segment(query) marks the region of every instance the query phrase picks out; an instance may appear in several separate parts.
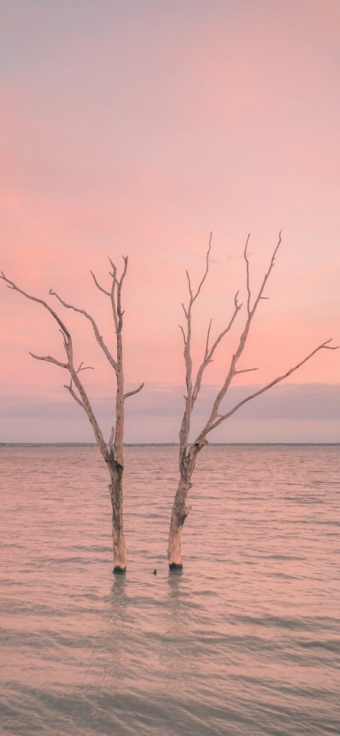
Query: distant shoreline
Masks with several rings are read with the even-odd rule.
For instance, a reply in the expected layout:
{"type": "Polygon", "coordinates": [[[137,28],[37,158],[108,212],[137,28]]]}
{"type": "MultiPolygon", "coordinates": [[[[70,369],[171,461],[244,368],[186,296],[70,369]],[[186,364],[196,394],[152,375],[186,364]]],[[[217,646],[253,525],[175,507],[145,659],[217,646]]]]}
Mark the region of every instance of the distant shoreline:
{"type": "MultiPolygon", "coordinates": [[[[262,442],[223,442],[219,443],[209,443],[209,446],[215,446],[219,447],[230,446],[292,446],[297,447],[302,446],[340,446],[340,442],[262,442]]],[[[50,443],[16,442],[0,442],[0,448],[3,447],[97,447],[96,443],[74,442],[54,442],[50,443]]],[[[179,443],[172,442],[166,443],[124,443],[124,447],[178,447],[179,443]]]]}

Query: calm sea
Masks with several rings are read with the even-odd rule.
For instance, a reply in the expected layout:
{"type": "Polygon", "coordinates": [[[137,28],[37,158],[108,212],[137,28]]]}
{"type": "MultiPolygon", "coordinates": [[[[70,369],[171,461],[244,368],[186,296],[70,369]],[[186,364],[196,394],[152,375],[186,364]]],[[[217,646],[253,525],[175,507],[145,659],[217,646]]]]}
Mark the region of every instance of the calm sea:
{"type": "Polygon", "coordinates": [[[112,736],[323,736],[340,733],[340,544],[339,540],[340,446],[218,446],[205,448],[200,457],[191,494],[192,511],[184,531],[184,575],[168,575],[166,551],[170,509],[176,483],[177,447],[126,447],[125,520],[129,567],[125,578],[112,578],[110,511],[106,472],[96,447],[0,447],[1,520],[0,617],[0,733],[15,736],[92,736],[96,734],[112,736]]]}

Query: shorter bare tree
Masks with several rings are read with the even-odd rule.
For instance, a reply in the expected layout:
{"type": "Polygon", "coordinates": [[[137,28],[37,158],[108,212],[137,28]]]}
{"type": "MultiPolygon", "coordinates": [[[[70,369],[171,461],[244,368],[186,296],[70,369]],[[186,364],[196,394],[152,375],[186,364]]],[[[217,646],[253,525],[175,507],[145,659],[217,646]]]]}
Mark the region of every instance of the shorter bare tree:
{"type": "Polygon", "coordinates": [[[210,363],[219,344],[232,327],[243,305],[238,302],[238,291],[235,295],[233,313],[227,326],[210,345],[211,321],[208,328],[203,359],[194,378],[193,373],[193,365],[191,353],[192,333],[192,310],[208,274],[212,235],[210,235],[205,271],[196,291],[194,291],[188,271],[186,271],[189,295],[188,306],[182,305],[185,318],[185,328],[180,326],[184,343],[184,354],[186,377],[186,387],[185,406],[179,436],[180,441],[179,454],[179,469],[180,477],[172,508],[168,547],[168,561],[171,570],[182,569],[181,543],[183,526],[191,508],[186,503],[198,454],[207,443],[208,434],[236,412],[246,403],[270,389],[296,371],[319,351],[324,349],[333,350],[338,349],[329,345],[331,339],[322,343],[292,368],[263,387],[247,396],[225,413],[220,413],[220,407],[234,378],[240,374],[256,370],[258,368],[236,368],[243,353],[254,316],[261,300],[266,298],[263,293],[274,265],[276,256],[281,243],[281,231],[277,243],[257,295],[252,303],[250,283],[250,269],[248,255],[248,247],[250,235],[248,235],[243,253],[246,267],[246,288],[247,292],[245,325],[240,337],[236,351],[232,356],[224,382],[217,394],[212,406],[210,414],[204,426],[192,444],[189,444],[192,413],[201,388],[203,374],[210,363]]]}
{"type": "Polygon", "coordinates": [[[90,271],[96,287],[110,299],[116,338],[116,353],[115,358],[106,344],[93,317],[86,311],[67,303],[51,289],[49,293],[58,299],[63,306],[81,314],[90,321],[96,340],[116,374],[115,423],[112,427],[109,442],[106,443],[86,390],[80,376],[81,372],[91,368],[81,363],[77,369],[74,360],[72,337],[64,322],[46,302],[25,292],[1,272],[0,278],[5,282],[10,289],[18,292],[28,299],[42,305],[52,316],[59,326],[63,339],[66,360],[62,361],[50,356],[40,356],[30,353],[34,359],[50,362],[68,371],[70,378],[69,384],[64,386],[76,402],[85,412],[91,424],[97,444],[108,469],[110,480],[109,488],[112,506],[112,522],[114,573],[124,573],[126,569],[126,547],[123,526],[123,479],[124,463],[123,448],[124,426],[124,403],[127,398],[139,392],[144,387],[143,383],[135,390],[124,393],[123,350],[122,332],[123,328],[122,289],[128,266],[128,257],[124,257],[124,266],[120,278],[117,277],[117,269],[113,262],[109,259],[112,270],[109,272],[111,279],[111,286],[108,291],[99,284],[95,275],[90,271]]]}

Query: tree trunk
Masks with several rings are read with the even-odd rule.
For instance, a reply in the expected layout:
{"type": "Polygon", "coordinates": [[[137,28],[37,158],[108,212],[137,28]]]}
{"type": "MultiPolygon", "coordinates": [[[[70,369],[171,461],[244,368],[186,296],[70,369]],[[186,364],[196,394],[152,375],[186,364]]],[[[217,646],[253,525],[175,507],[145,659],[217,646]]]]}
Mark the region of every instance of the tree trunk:
{"type": "Polygon", "coordinates": [[[112,506],[112,525],[113,547],[113,557],[114,563],[113,574],[124,574],[126,570],[126,548],[123,527],[123,489],[122,485],[123,473],[123,466],[113,460],[109,466],[111,481],[109,487],[112,506]]]}
{"type": "Polygon", "coordinates": [[[181,477],[173,504],[169,536],[168,551],[168,560],[170,570],[178,571],[182,570],[181,544],[182,532],[185,520],[190,512],[191,507],[186,505],[186,499],[189,491],[192,485],[189,479],[185,479],[181,477]]]}

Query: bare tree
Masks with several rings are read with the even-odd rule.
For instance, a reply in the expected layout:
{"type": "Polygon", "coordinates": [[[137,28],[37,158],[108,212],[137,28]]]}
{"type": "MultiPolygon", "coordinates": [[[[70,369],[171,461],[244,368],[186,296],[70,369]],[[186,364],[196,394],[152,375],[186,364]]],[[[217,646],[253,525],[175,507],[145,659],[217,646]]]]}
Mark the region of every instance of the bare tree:
{"type": "Polygon", "coordinates": [[[209,271],[209,259],[211,248],[212,234],[210,234],[209,244],[206,256],[206,265],[204,274],[195,292],[188,272],[186,271],[189,295],[188,306],[182,305],[185,318],[185,327],[180,326],[184,343],[184,354],[186,377],[186,386],[185,407],[180,429],[179,466],[180,478],[172,509],[168,547],[168,559],[170,569],[182,569],[181,545],[183,525],[191,509],[186,503],[198,454],[208,442],[207,437],[209,433],[241,408],[244,404],[270,389],[296,371],[322,349],[334,350],[338,348],[329,346],[330,340],[323,342],[298,363],[282,375],[277,377],[265,386],[248,395],[225,413],[220,413],[220,407],[235,376],[243,373],[257,370],[257,368],[236,368],[243,353],[254,316],[261,300],[266,298],[263,294],[266,285],[275,263],[275,259],[281,243],[281,233],[258,292],[253,302],[250,284],[250,268],[248,254],[249,235],[248,234],[243,254],[246,268],[246,319],[244,328],[241,333],[236,351],[232,356],[224,382],[217,394],[212,406],[210,414],[204,426],[192,444],[189,444],[192,413],[201,388],[202,379],[207,366],[211,363],[217,347],[233,325],[243,305],[238,302],[238,291],[235,295],[233,313],[227,326],[210,345],[210,338],[212,321],[210,320],[205,343],[204,357],[194,378],[193,373],[193,365],[191,353],[192,333],[192,314],[193,306],[200,293],[209,271]]]}
{"type": "Polygon", "coordinates": [[[67,303],[51,289],[49,293],[57,299],[66,309],[70,309],[81,314],[90,321],[96,339],[115,373],[116,381],[115,423],[112,427],[108,443],[106,443],[86,390],[80,376],[81,372],[91,368],[81,363],[77,369],[74,362],[73,345],[72,338],[69,330],[54,310],[43,300],[26,293],[1,272],[0,278],[6,283],[9,288],[21,294],[27,298],[42,305],[52,316],[59,326],[62,335],[66,358],[64,362],[48,355],[40,356],[30,353],[34,359],[50,362],[68,371],[70,378],[69,383],[64,386],[78,404],[86,413],[91,424],[98,447],[107,466],[110,478],[109,488],[112,505],[112,522],[114,573],[124,573],[126,569],[126,548],[123,527],[123,479],[124,463],[123,448],[124,426],[124,405],[127,398],[139,392],[144,387],[143,383],[135,390],[124,394],[123,349],[122,334],[123,328],[122,289],[128,266],[128,257],[123,257],[124,265],[120,278],[117,277],[117,269],[113,262],[109,259],[112,270],[109,272],[111,279],[111,286],[109,291],[100,285],[95,275],[90,271],[96,287],[110,299],[115,330],[116,342],[116,353],[114,357],[100,333],[97,324],[91,315],[84,310],[67,303]]]}

